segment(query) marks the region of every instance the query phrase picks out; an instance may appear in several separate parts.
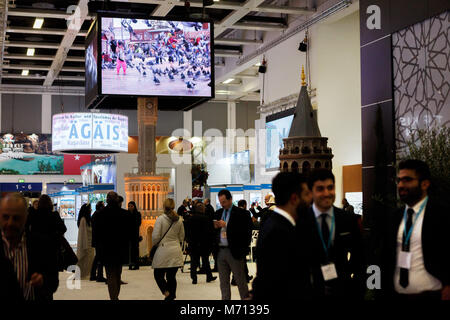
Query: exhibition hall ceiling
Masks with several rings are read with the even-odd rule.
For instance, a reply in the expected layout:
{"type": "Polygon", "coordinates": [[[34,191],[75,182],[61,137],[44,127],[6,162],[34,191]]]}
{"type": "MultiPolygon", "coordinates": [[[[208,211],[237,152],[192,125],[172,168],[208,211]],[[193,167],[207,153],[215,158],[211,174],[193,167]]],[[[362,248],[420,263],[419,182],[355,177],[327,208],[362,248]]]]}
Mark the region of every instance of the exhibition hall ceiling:
{"type": "MultiPolygon", "coordinates": [[[[46,0],[39,1],[23,0],[0,0],[0,50],[1,65],[0,70],[2,89],[22,87],[30,91],[39,88],[55,92],[62,90],[82,93],[84,89],[84,72],[85,38],[94,18],[92,14],[81,10],[77,16],[80,20],[80,31],[71,35],[68,26],[73,9],[80,4],[87,4],[89,0],[70,0],[66,1],[46,0]],[[39,19],[43,19],[42,27],[36,26],[39,19]]],[[[254,51],[263,46],[268,33],[282,35],[288,28],[291,22],[300,20],[305,21],[317,12],[317,8],[329,2],[338,2],[333,0],[220,0],[205,8],[205,15],[214,21],[215,33],[215,68],[227,68],[227,72],[233,80],[226,83],[216,83],[216,99],[226,100],[234,91],[233,100],[259,100],[259,85],[248,92],[240,92],[243,81],[258,81],[258,66],[252,66],[246,70],[233,73],[233,65],[237,66],[237,61],[243,57],[243,51],[254,51]]],[[[112,0],[108,2],[122,13],[136,12],[147,12],[152,16],[185,18],[190,16],[199,19],[203,14],[202,1],[191,0],[188,14],[184,1],[164,0],[132,0],[126,1],[112,0]]]]}

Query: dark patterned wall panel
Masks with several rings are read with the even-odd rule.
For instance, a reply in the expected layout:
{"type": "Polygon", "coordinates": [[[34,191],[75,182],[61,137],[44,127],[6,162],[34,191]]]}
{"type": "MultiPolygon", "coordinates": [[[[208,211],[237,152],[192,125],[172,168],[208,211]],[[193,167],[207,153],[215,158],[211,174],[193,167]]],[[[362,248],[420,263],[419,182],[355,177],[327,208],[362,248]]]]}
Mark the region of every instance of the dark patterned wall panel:
{"type": "Polygon", "coordinates": [[[393,34],[392,39],[394,82],[394,95],[396,115],[396,138],[397,152],[402,152],[405,147],[405,141],[410,139],[410,129],[447,126],[450,124],[450,40],[449,36],[450,24],[450,15],[448,11],[437,16],[419,23],[393,34]]]}

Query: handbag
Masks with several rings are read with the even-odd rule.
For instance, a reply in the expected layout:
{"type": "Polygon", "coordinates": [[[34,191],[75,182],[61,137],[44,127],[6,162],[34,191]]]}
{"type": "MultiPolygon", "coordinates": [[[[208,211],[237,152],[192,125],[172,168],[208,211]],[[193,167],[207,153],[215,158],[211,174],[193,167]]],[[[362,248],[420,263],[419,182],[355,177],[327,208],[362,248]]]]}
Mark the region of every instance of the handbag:
{"type": "Polygon", "coordinates": [[[172,226],[173,225],[173,221],[167,230],[157,244],[153,245],[150,251],[149,258],[151,264],[153,261],[154,256],[158,248],[160,243],[168,232],[172,226]]]}
{"type": "Polygon", "coordinates": [[[60,244],[58,252],[58,270],[61,271],[67,270],[69,266],[75,265],[78,263],[78,259],[76,255],[68,242],[63,235],[60,238],[60,244]]]}

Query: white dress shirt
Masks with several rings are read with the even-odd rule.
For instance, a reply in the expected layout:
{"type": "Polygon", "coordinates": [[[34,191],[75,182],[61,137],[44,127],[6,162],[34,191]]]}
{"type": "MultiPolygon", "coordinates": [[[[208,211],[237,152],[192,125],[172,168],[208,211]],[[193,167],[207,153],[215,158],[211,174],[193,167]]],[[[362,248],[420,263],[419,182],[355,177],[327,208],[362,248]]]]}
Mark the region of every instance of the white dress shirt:
{"type": "MultiPolygon", "coordinates": [[[[442,289],[442,283],[436,278],[427,272],[424,263],[422,247],[422,232],[423,220],[426,213],[426,209],[425,207],[416,222],[416,216],[419,211],[421,206],[425,200],[424,198],[411,208],[414,210],[413,219],[413,224],[414,228],[411,235],[410,241],[411,263],[411,267],[409,270],[409,285],[405,288],[399,285],[400,272],[400,268],[396,266],[394,277],[395,290],[401,294],[417,294],[426,291],[436,291],[442,289]]],[[[404,219],[402,216],[402,221],[399,227],[397,237],[397,259],[402,248],[403,236],[405,225],[404,219]]],[[[407,206],[406,205],[406,211],[411,207],[407,206]]],[[[443,252],[441,254],[449,254],[443,252]]]]}
{"type": "Polygon", "coordinates": [[[294,219],[289,213],[282,209],[278,207],[274,207],[273,211],[277,213],[285,218],[295,227],[296,225],[296,223],[294,219]]]}
{"type": "MultiPolygon", "coordinates": [[[[326,213],[327,215],[326,221],[327,221],[329,231],[331,232],[332,216],[333,218],[334,212],[333,206],[328,210],[324,212],[321,212],[319,208],[318,209],[314,202],[312,208],[316,218],[316,220],[320,228],[321,228],[322,224],[322,216],[321,218],[322,213],[326,213]]],[[[331,245],[333,244],[335,237],[335,231],[336,227],[333,227],[333,232],[331,236],[331,245]]],[[[324,241],[328,241],[328,239],[324,239],[324,241]]]]}

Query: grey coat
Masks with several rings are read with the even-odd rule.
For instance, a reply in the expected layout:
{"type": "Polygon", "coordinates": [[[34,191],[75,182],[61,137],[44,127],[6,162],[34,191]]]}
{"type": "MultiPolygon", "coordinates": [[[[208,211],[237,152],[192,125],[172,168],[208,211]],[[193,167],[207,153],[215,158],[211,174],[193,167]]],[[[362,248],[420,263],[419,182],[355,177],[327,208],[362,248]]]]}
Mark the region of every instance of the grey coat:
{"type": "Polygon", "coordinates": [[[166,268],[181,267],[183,264],[183,256],[181,244],[184,240],[185,234],[183,222],[183,219],[174,213],[169,216],[166,213],[158,217],[155,223],[152,238],[152,243],[154,244],[158,243],[170,226],[173,220],[174,221],[172,226],[163,239],[159,244],[158,248],[154,256],[152,264],[152,268],[166,268]]]}

